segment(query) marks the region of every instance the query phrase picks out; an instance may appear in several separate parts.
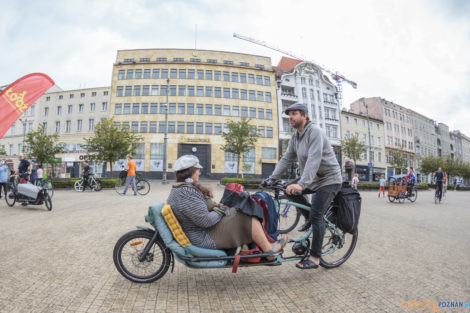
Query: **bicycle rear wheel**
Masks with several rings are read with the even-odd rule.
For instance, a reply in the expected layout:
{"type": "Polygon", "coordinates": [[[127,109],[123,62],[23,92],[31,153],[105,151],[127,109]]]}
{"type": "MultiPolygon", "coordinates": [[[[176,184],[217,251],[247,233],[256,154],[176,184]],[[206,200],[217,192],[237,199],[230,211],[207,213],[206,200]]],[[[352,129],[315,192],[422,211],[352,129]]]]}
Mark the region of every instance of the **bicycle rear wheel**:
{"type": "Polygon", "coordinates": [[[330,226],[327,223],[325,231],[325,234],[322,246],[322,255],[320,259],[320,265],[325,268],[334,268],[339,266],[345,262],[351,255],[356,245],[358,237],[358,232],[357,230],[352,234],[341,231],[339,228],[330,226]]]}
{"type": "Polygon", "coordinates": [[[49,179],[48,179],[43,182],[43,187],[48,190],[48,193],[52,199],[54,192],[54,191],[52,183],[53,182],[49,179]]]}
{"type": "Polygon", "coordinates": [[[144,180],[139,180],[136,185],[137,189],[137,192],[141,195],[145,195],[149,193],[150,189],[150,185],[148,181],[144,180]]]}
{"type": "Polygon", "coordinates": [[[286,204],[281,204],[280,207],[279,212],[280,218],[279,216],[278,233],[281,234],[285,234],[291,232],[297,225],[300,219],[301,214],[300,209],[294,206],[286,204]]]}

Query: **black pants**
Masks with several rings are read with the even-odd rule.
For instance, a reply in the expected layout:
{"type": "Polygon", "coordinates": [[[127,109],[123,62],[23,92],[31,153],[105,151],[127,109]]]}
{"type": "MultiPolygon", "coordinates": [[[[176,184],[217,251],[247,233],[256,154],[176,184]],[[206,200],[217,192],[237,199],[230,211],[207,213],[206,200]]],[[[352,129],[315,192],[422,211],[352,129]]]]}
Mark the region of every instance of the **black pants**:
{"type": "Polygon", "coordinates": [[[2,195],[2,187],[3,187],[5,198],[7,195],[7,183],[3,183],[5,182],[1,183],[0,184],[0,198],[2,195]]]}
{"type": "Polygon", "coordinates": [[[438,197],[440,201],[442,198],[443,182],[441,181],[437,181],[436,184],[436,192],[438,193],[438,197]]]}
{"type": "Polygon", "coordinates": [[[83,190],[84,192],[87,186],[91,189],[92,189],[89,184],[89,175],[84,175],[83,178],[83,190]]]}

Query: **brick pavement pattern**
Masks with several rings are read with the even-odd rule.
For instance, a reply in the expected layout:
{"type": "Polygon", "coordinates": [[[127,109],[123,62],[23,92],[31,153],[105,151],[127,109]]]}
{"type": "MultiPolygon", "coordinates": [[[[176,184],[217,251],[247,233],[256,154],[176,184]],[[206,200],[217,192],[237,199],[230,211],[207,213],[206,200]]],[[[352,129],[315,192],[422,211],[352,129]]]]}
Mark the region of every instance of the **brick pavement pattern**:
{"type": "MultiPolygon", "coordinates": [[[[0,204],[0,312],[287,312],[418,312],[417,308],[412,309],[400,308],[401,303],[407,300],[470,301],[470,269],[470,193],[449,191],[441,204],[433,204],[433,191],[420,192],[416,203],[390,203],[373,192],[362,192],[363,202],[358,244],[350,259],[339,268],[302,271],[294,267],[294,261],[277,267],[240,267],[238,274],[232,274],[230,269],[190,269],[176,262],[174,274],[169,271],[160,281],[149,284],[133,284],[120,275],[114,267],[111,251],[119,237],[137,225],[146,225],[144,218],[148,206],[166,199],[170,186],[159,186],[155,181],[148,196],[120,196],[112,190],[93,192],[56,191],[53,198],[53,209],[50,213],[42,206],[31,206],[24,208],[17,204],[10,209],[2,198],[0,204]]],[[[211,182],[218,200],[224,188],[211,182]]],[[[463,309],[443,309],[439,312],[462,312],[463,309]]]]}

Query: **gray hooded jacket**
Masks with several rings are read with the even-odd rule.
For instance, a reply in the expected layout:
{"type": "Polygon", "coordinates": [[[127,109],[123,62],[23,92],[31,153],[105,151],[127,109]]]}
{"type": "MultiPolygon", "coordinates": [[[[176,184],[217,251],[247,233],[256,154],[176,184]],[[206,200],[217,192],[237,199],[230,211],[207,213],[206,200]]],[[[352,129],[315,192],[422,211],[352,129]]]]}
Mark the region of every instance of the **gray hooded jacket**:
{"type": "Polygon", "coordinates": [[[270,178],[274,179],[278,179],[281,175],[293,162],[298,161],[301,175],[301,177],[298,183],[303,189],[309,189],[314,191],[323,186],[342,183],[341,169],[328,139],[324,131],[308,122],[305,127],[300,133],[296,131],[289,142],[288,147],[286,152],[280,160],[270,178]]]}

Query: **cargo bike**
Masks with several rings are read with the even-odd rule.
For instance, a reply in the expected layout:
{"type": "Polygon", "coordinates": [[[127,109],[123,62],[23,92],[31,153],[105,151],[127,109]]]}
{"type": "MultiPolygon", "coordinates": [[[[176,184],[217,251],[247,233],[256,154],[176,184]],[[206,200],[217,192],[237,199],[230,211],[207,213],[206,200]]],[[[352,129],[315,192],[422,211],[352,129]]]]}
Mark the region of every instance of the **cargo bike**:
{"type": "Polygon", "coordinates": [[[5,199],[8,206],[13,207],[16,202],[21,203],[26,203],[26,202],[30,205],[45,205],[48,211],[52,211],[52,201],[47,186],[38,186],[28,183],[18,183],[17,176],[16,174],[8,184],[8,190],[5,199]]]}
{"type": "MultiPolygon", "coordinates": [[[[181,228],[170,207],[167,203],[162,202],[150,207],[144,220],[152,225],[152,227],[136,226],[137,230],[130,231],[122,236],[115,245],[113,253],[113,259],[118,272],[130,281],[142,283],[150,283],[163,277],[169,269],[173,272],[175,260],[190,268],[232,268],[232,272],[236,273],[238,267],[266,265],[264,266],[276,266],[286,262],[302,260],[309,256],[310,238],[312,227],[305,233],[296,238],[292,238],[287,241],[292,244],[292,253],[286,252],[286,248],[278,252],[272,252],[264,253],[260,251],[248,252],[239,249],[224,250],[200,248],[191,244],[181,228]]],[[[325,268],[335,268],[344,263],[351,255],[355,247],[358,237],[357,229],[352,233],[345,232],[335,225],[335,208],[332,203],[324,215],[325,225],[325,235],[322,247],[322,255],[320,261],[320,265],[325,268]]],[[[278,212],[287,206],[295,213],[295,224],[299,219],[299,209],[310,211],[310,205],[291,201],[284,193],[286,186],[285,182],[278,182],[267,187],[274,193],[274,199],[278,212]]],[[[286,230],[279,230],[279,233],[286,233],[286,230]]]]}
{"type": "Polygon", "coordinates": [[[400,182],[405,179],[407,175],[403,174],[401,175],[395,175],[390,177],[389,179],[388,198],[390,202],[395,202],[402,203],[406,200],[409,200],[411,202],[416,202],[418,192],[417,191],[416,186],[412,186],[409,193],[408,184],[400,182]]]}

